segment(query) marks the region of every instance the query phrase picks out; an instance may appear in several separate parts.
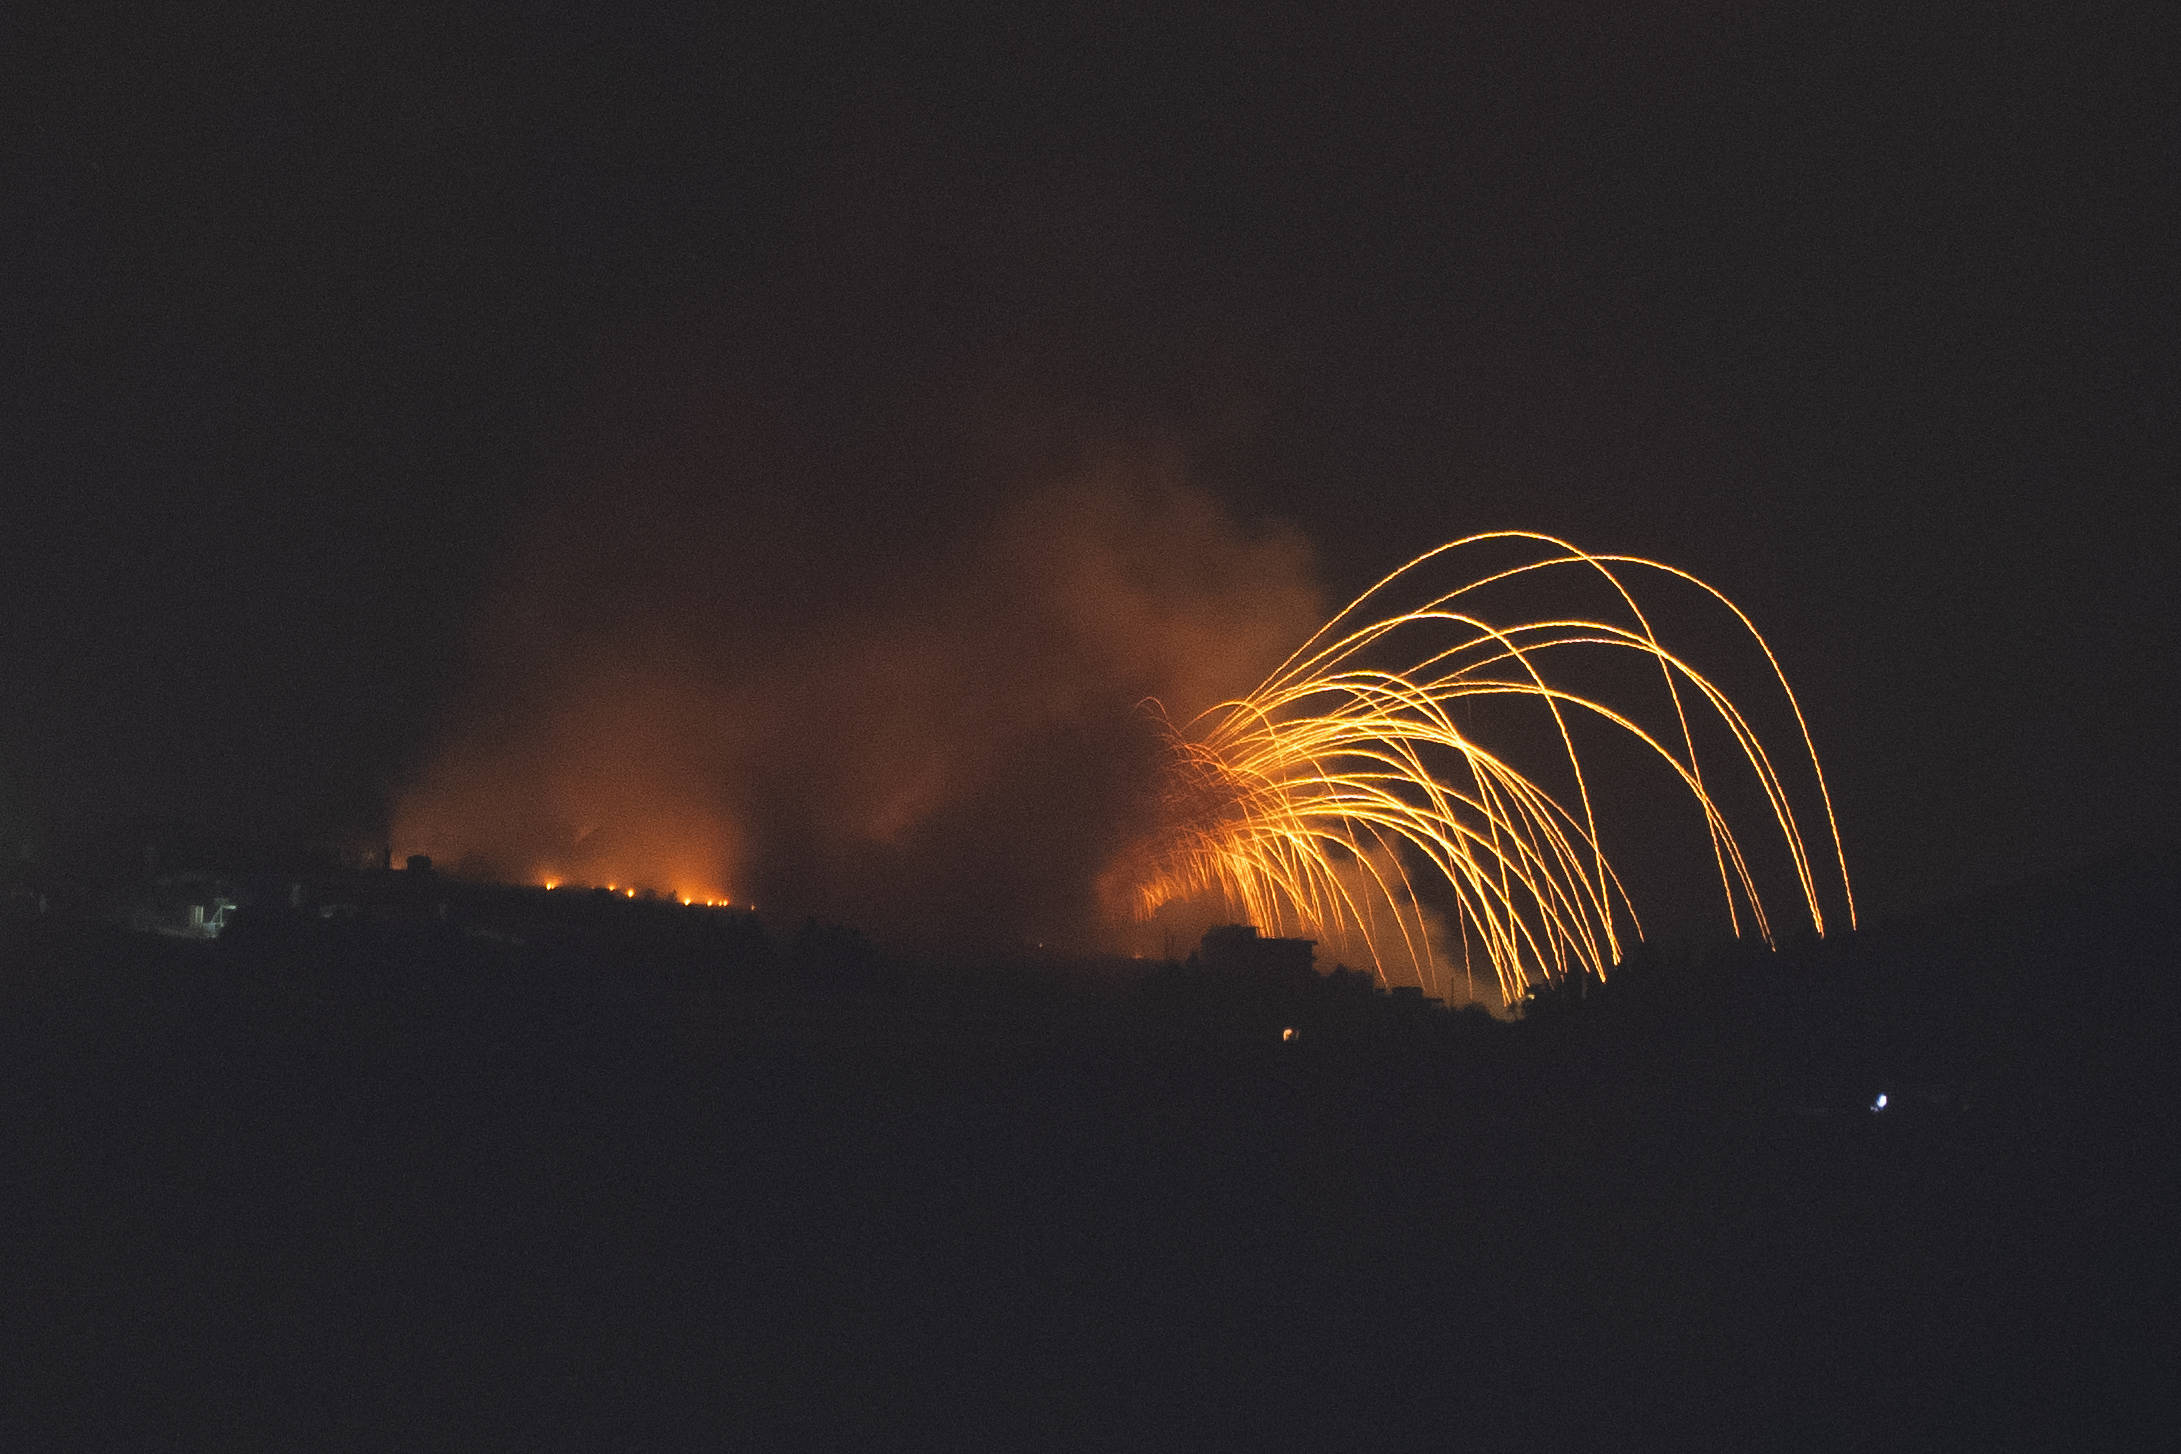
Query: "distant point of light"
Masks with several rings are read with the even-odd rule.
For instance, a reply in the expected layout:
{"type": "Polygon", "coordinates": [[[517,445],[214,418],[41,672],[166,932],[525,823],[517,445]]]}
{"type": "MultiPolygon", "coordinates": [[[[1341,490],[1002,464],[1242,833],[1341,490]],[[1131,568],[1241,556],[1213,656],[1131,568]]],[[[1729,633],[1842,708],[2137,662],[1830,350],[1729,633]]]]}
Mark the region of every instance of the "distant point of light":
{"type": "Polygon", "coordinates": [[[1293,1027],[1285,1027],[1281,1033],[1281,1038],[1283,1042],[1294,1042],[1297,1038],[1297,1030],[1293,1027]]]}
{"type": "Polygon", "coordinates": [[[1876,1097],[1871,1108],[1874,1113],[1885,1111],[1889,1104],[1889,1097],[1881,1091],[1876,1097]]]}
{"type": "Polygon", "coordinates": [[[556,890],[560,885],[558,880],[552,879],[548,879],[543,882],[542,887],[548,891],[556,890]]]}

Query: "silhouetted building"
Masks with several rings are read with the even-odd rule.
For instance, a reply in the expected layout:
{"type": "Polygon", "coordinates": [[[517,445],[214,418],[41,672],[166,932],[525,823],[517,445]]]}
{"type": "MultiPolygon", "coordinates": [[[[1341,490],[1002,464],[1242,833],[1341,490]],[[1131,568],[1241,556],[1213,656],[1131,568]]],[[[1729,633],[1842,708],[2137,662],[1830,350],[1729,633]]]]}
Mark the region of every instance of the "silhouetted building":
{"type": "Polygon", "coordinates": [[[1255,926],[1238,924],[1212,927],[1203,934],[1198,953],[1199,964],[1208,971],[1282,980],[1306,979],[1314,975],[1314,939],[1262,937],[1255,926]]]}
{"type": "Polygon", "coordinates": [[[238,902],[234,888],[227,881],[209,874],[188,873],[163,876],[134,897],[124,909],[124,922],[133,930],[191,939],[218,938],[238,902]]]}

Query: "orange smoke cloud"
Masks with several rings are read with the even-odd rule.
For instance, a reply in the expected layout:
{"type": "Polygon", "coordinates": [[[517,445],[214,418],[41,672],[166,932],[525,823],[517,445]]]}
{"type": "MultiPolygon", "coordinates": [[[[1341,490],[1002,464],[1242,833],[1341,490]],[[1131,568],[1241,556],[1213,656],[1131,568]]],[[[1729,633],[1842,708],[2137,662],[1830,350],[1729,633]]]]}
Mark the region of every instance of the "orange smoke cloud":
{"type": "Polygon", "coordinates": [[[939,520],[860,529],[851,497],[789,507],[745,487],[709,488],[685,469],[622,478],[563,497],[518,546],[477,627],[475,680],[439,750],[395,806],[395,844],[466,872],[516,880],[625,885],[836,917],[909,941],[957,944],[1098,938],[1098,875],[1151,812],[1156,737],[1136,703],[1154,695],[1183,717],[1250,686],[1323,618],[1308,546],[1290,530],[1247,528],[1165,459],[1139,453],[1084,465],[1050,484],[939,520]]]}

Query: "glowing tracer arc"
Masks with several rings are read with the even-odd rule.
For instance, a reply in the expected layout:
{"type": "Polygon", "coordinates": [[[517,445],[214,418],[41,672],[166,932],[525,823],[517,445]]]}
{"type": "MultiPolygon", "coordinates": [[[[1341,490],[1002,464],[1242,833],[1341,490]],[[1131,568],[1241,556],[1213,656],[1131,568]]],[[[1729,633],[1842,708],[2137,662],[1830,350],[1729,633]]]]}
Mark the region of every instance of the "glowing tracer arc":
{"type": "Polygon", "coordinates": [[[1463,972],[1474,983],[1477,954],[1490,963],[1505,1003],[1576,970],[1604,977],[1642,926],[1601,842],[1591,792],[1571,723],[1594,718],[1631,736],[1664,765],[1701,810],[1733,932],[1747,921],[1770,944],[1774,930],[1744,843],[1708,784],[1696,724],[1716,718],[1763,796],[1812,926],[1822,935],[1834,882],[1851,928],[1855,906],[1832,804],[1803,713],[1771,649],[1745,614],[1716,589],[1679,568],[1634,556],[1591,554],[1549,535],[1504,530],[1465,537],[1425,553],[1389,574],[1334,616],[1251,693],[1176,725],[1155,705],[1172,749],[1160,831],[1139,848],[1125,871],[1140,918],[1170,901],[1212,894],[1271,933],[1301,932],[1356,949],[1380,967],[1407,965],[1435,993],[1445,976],[1419,887],[1444,906],[1459,938],[1463,972]],[[1743,712],[1707,676],[1660,642],[1627,581],[1658,573],[1693,586],[1732,615],[1759,649],[1800,733],[1800,750],[1786,765],[1806,783],[1795,795],[1743,712]],[[1479,697],[1524,697],[1541,705],[1572,789],[1557,797],[1456,726],[1453,704],[1479,697]],[[1496,625],[1483,614],[1485,597],[1508,582],[1572,570],[1603,581],[1619,619],[1568,617],[1496,625]],[[1658,722],[1557,685],[1544,669],[1576,654],[1633,653],[1658,668],[1658,722]],[[1530,556],[1433,594],[1432,581],[1493,542],[1510,543],[1530,556]],[[1423,603],[1372,619],[1367,609],[1398,591],[1418,591],[1423,603]],[[1811,786],[1830,841],[1814,853],[1805,826],[1811,786]]]}

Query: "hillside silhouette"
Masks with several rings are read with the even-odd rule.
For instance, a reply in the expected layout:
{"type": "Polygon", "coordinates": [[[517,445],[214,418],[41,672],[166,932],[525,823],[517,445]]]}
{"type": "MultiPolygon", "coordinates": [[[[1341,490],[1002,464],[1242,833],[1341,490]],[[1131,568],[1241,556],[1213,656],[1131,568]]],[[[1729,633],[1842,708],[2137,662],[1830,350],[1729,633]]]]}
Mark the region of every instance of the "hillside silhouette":
{"type": "Polygon", "coordinates": [[[1482,1442],[1662,1448],[1733,1437],[1764,1447],[2138,1447],[2173,1360],[2175,865],[2150,857],[2094,865],[1845,938],[1699,953],[1640,949],[1606,982],[1571,980],[1504,1019],[1442,1007],[1292,951],[1205,950],[1186,962],[897,957],[850,929],[598,894],[467,886],[428,871],[344,871],[244,906],[216,940],[151,935],[14,897],[0,929],[0,1063],[11,1215],[10,1444],[285,1446],[1062,1444],[1123,1447],[1482,1442]]]}

